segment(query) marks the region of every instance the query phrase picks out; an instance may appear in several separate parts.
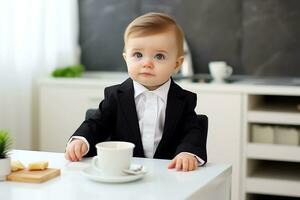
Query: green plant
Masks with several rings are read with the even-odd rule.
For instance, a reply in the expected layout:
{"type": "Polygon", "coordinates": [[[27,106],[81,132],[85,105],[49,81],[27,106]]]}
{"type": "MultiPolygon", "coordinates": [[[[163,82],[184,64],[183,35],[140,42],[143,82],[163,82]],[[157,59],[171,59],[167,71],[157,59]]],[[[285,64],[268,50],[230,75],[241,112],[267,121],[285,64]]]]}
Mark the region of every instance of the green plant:
{"type": "Polygon", "coordinates": [[[84,66],[80,64],[76,65],[69,66],[56,68],[52,73],[52,76],[55,77],[79,77],[81,76],[83,71],[84,71],[84,66]]]}
{"type": "Polygon", "coordinates": [[[8,131],[2,130],[0,130],[0,159],[2,158],[6,158],[8,155],[8,153],[12,146],[12,139],[8,131]]]}

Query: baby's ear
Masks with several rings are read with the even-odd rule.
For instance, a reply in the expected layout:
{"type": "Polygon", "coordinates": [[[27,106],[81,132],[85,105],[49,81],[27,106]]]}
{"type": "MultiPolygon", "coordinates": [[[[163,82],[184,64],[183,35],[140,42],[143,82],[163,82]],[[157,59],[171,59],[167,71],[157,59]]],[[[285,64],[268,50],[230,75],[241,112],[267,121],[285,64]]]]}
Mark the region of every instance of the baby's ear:
{"type": "Polygon", "coordinates": [[[126,63],[126,53],[124,51],[122,55],[126,63]]]}
{"type": "Polygon", "coordinates": [[[184,60],[184,56],[181,56],[177,58],[176,62],[175,73],[177,73],[182,65],[182,64],[184,60]]]}

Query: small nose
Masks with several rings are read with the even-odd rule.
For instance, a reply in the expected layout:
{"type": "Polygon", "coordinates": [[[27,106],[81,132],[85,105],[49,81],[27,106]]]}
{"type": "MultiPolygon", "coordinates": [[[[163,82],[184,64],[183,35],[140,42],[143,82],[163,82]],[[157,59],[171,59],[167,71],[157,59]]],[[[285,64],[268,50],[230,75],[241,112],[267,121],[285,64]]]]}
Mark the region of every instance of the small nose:
{"type": "Polygon", "coordinates": [[[143,67],[152,68],[153,67],[153,63],[151,59],[149,58],[144,58],[143,67]]]}

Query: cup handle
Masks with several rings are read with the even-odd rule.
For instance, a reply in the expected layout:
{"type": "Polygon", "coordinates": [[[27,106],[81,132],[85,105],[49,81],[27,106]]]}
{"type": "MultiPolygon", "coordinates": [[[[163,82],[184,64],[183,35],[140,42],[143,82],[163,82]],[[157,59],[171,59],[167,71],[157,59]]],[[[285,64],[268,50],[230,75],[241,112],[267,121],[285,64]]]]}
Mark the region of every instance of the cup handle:
{"type": "Polygon", "coordinates": [[[92,162],[92,166],[95,167],[96,165],[97,157],[95,157],[97,156],[93,157],[92,162]]]}
{"type": "Polygon", "coordinates": [[[98,159],[96,155],[95,157],[93,157],[91,165],[93,166],[91,167],[97,171],[100,171],[97,166],[96,163],[98,159]]]}
{"type": "Polygon", "coordinates": [[[233,70],[231,66],[227,66],[227,71],[226,69],[227,75],[228,78],[232,73],[233,70]]]}

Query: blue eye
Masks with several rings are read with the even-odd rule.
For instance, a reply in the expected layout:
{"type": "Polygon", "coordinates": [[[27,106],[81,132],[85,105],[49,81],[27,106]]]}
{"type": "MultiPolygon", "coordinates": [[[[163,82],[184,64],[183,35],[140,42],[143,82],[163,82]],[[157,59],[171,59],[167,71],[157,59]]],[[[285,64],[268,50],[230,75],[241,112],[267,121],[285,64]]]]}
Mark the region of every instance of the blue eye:
{"type": "Polygon", "coordinates": [[[136,52],[132,55],[137,58],[141,58],[142,56],[143,55],[139,52],[136,52]]]}
{"type": "Polygon", "coordinates": [[[162,54],[157,54],[155,57],[156,59],[161,60],[165,59],[165,56],[162,54]]]}

